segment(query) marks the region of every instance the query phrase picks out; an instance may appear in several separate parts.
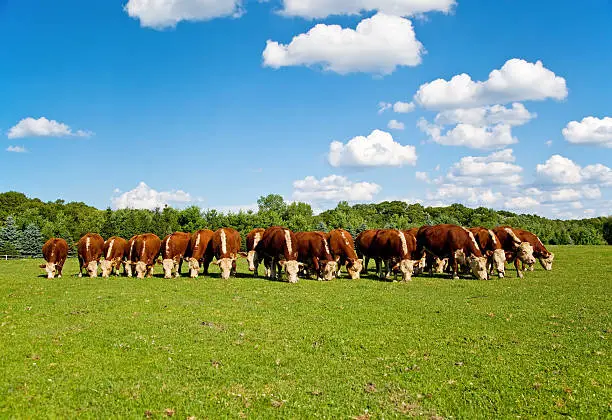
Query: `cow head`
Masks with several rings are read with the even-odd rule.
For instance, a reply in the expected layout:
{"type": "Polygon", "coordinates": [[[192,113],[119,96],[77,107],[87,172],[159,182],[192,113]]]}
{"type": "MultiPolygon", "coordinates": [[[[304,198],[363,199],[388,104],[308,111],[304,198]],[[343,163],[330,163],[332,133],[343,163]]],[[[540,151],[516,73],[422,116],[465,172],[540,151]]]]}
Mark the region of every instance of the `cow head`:
{"type": "Polygon", "coordinates": [[[533,249],[532,245],[528,242],[521,242],[516,249],[517,258],[524,263],[530,265],[535,263],[537,261],[533,255],[533,249]]]}
{"type": "MultiPolygon", "coordinates": [[[[443,274],[445,269],[448,265],[448,258],[445,258],[441,259],[437,257],[435,257],[433,264],[433,269],[434,273],[439,274],[443,274]]],[[[462,250],[460,256],[461,254],[464,258],[463,252],[462,250]]]]}
{"type": "Polygon", "coordinates": [[[247,260],[248,265],[248,269],[253,272],[255,269],[256,251],[252,250],[245,253],[241,253],[241,255],[245,256],[247,260]]]}
{"type": "Polygon", "coordinates": [[[410,281],[414,271],[414,267],[419,264],[419,260],[412,260],[404,259],[394,266],[392,270],[397,270],[401,271],[402,275],[402,281],[410,281]]]}
{"type": "Polygon", "coordinates": [[[125,265],[125,269],[127,277],[132,277],[133,275],[133,265],[134,265],[131,260],[126,260],[125,265]]]}
{"type": "Polygon", "coordinates": [[[168,279],[172,278],[172,274],[174,267],[175,264],[173,259],[163,259],[162,262],[162,266],[164,273],[164,278],[168,279]]]}
{"type": "Polygon", "coordinates": [[[482,280],[487,280],[488,278],[487,269],[486,264],[487,266],[487,261],[486,257],[478,257],[471,255],[467,258],[467,262],[469,266],[471,271],[477,279],[482,280]]]}
{"type": "Polygon", "coordinates": [[[346,265],[347,271],[351,279],[359,279],[360,277],[360,272],[362,271],[363,267],[363,263],[361,259],[348,259],[346,265]]]}
{"type": "Polygon", "coordinates": [[[549,253],[548,256],[544,257],[544,256],[539,257],[539,259],[540,263],[545,270],[550,271],[552,270],[552,265],[554,258],[554,253],[549,253]]]}
{"type": "Polygon", "coordinates": [[[422,255],[424,256],[419,260],[418,260],[414,266],[413,275],[421,274],[424,270],[426,266],[426,255],[422,255]]]}
{"type": "Polygon", "coordinates": [[[491,253],[490,257],[492,262],[498,273],[499,278],[503,278],[505,274],[505,266],[506,260],[505,251],[502,249],[496,249],[491,253]]]}
{"type": "Polygon", "coordinates": [[[199,274],[200,265],[198,260],[194,258],[189,258],[188,261],[188,266],[191,278],[197,278],[199,274]]]}
{"type": "Polygon", "coordinates": [[[110,260],[105,259],[100,262],[100,266],[102,271],[101,276],[104,278],[108,278],[110,275],[112,271],[113,266],[113,262],[110,260]]]}
{"type": "Polygon", "coordinates": [[[96,260],[89,262],[86,268],[88,274],[90,278],[97,277],[98,271],[98,261],[96,260]]]}
{"type": "Polygon", "coordinates": [[[465,265],[467,262],[465,252],[461,249],[459,249],[454,252],[454,256],[458,264],[465,265]]]}
{"type": "Polygon", "coordinates": [[[303,268],[304,264],[295,260],[281,260],[279,262],[280,266],[284,268],[286,272],[288,277],[288,281],[291,283],[298,283],[298,274],[299,270],[303,268]]]}
{"type": "Polygon", "coordinates": [[[321,261],[324,263],[323,274],[323,279],[328,281],[333,279],[335,278],[338,271],[338,263],[334,260],[330,260],[332,261],[321,261]]]}
{"type": "Polygon", "coordinates": [[[229,279],[233,266],[235,259],[236,258],[232,258],[228,257],[226,258],[222,258],[218,260],[215,262],[219,267],[221,271],[221,278],[224,279],[229,279]]]}
{"type": "Polygon", "coordinates": [[[55,277],[56,269],[56,265],[57,264],[48,262],[45,264],[41,264],[39,267],[44,269],[45,270],[47,274],[47,278],[52,279],[55,277]]]}
{"type": "Polygon", "coordinates": [[[147,273],[147,267],[146,263],[142,261],[138,261],[135,266],[136,276],[138,278],[143,279],[147,273]]]}

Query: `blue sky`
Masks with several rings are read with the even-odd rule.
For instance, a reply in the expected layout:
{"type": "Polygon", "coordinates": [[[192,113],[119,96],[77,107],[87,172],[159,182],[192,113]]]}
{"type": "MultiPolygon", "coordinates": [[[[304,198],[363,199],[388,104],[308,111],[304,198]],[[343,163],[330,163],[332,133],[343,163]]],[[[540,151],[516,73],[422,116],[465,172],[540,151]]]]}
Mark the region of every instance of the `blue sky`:
{"type": "Polygon", "coordinates": [[[337,201],[366,202],[398,199],[432,205],[459,203],[565,218],[611,214],[612,204],[612,84],[609,77],[612,66],[612,1],[593,0],[584,8],[570,2],[414,0],[322,0],[306,3],[299,1],[184,0],[173,8],[161,0],[155,8],[143,0],[42,2],[30,0],[0,0],[0,191],[15,190],[46,200],[82,201],[98,207],[149,207],[165,203],[229,209],[252,206],[260,195],[279,192],[288,200],[309,201],[317,210],[335,206],[337,201]],[[394,103],[402,102],[412,112],[394,113],[394,103]],[[462,83],[449,83],[453,76],[466,74],[462,83]],[[330,155],[330,143],[338,141],[336,156],[330,155]]]}

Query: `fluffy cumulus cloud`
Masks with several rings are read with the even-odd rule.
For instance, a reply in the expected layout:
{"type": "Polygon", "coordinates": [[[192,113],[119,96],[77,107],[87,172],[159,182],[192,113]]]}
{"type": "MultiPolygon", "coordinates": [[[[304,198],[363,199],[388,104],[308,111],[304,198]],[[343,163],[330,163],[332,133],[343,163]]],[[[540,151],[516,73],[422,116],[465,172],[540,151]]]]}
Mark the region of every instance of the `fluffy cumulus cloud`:
{"type": "Polygon", "coordinates": [[[583,183],[596,184],[607,187],[612,186],[612,169],[602,164],[593,164],[582,167],[574,162],[570,159],[559,155],[552,155],[545,163],[536,165],[536,172],[540,181],[544,183],[553,184],[579,184],[583,183]]]}
{"type": "Polygon", "coordinates": [[[328,201],[370,201],[382,189],[378,184],[366,182],[353,182],[343,176],[331,175],[320,179],[318,179],[312,176],[308,176],[302,180],[298,180],[293,183],[294,190],[293,195],[294,200],[299,201],[315,202],[328,201]]]}
{"type": "Polygon", "coordinates": [[[140,182],[135,189],[122,193],[115,189],[116,196],[111,199],[113,207],[117,209],[129,208],[140,209],[150,209],[161,208],[172,203],[187,203],[192,201],[190,194],[181,190],[171,191],[156,191],[143,182],[140,182]]]}
{"type": "Polygon", "coordinates": [[[241,0],[129,0],[124,8],[128,15],[133,18],[139,19],[141,26],[159,29],[176,26],[176,24],[182,21],[202,21],[220,17],[233,16],[238,16],[242,13],[241,0]]]}
{"type": "Polygon", "coordinates": [[[11,145],[6,148],[6,151],[10,152],[19,153],[25,153],[28,151],[22,146],[13,146],[11,145]]]}
{"type": "Polygon", "coordinates": [[[281,13],[288,16],[298,16],[308,18],[323,18],[332,15],[352,15],[359,14],[365,11],[379,11],[398,16],[405,16],[416,15],[434,11],[448,13],[451,11],[456,2],[455,0],[340,0],[283,0],[283,8],[281,13]]]}
{"type": "Polygon", "coordinates": [[[420,105],[426,108],[438,110],[442,109],[471,108],[480,106],[530,100],[563,99],[568,95],[565,79],[545,67],[541,61],[531,63],[517,58],[508,60],[500,69],[493,70],[486,81],[475,81],[467,74],[456,75],[449,80],[439,79],[421,85],[413,99],[420,105]]]}
{"type": "Polygon", "coordinates": [[[389,121],[387,126],[388,126],[389,129],[398,130],[404,130],[405,128],[405,124],[394,119],[393,119],[389,121]]]}
{"type": "Polygon", "coordinates": [[[511,107],[507,107],[500,105],[487,106],[472,108],[460,108],[449,110],[445,110],[437,114],[435,118],[435,123],[439,125],[469,124],[476,126],[486,126],[500,124],[505,124],[511,126],[517,126],[525,124],[537,116],[535,113],[530,113],[522,103],[513,103],[511,107]]]}
{"type": "Polygon", "coordinates": [[[505,147],[518,142],[518,139],[512,135],[511,126],[506,124],[498,124],[494,126],[479,126],[461,123],[449,130],[445,130],[442,125],[432,124],[421,118],[417,125],[421,131],[427,134],[432,141],[439,144],[449,146],[461,146],[476,149],[493,149],[505,147]]]}
{"type": "Polygon", "coordinates": [[[9,139],[28,137],[68,137],[72,136],[83,137],[89,137],[92,133],[87,131],[79,130],[75,132],[67,125],[54,120],[50,120],[44,117],[42,117],[37,119],[30,117],[20,120],[15,126],[10,128],[7,135],[9,139]]]}
{"type": "Polygon", "coordinates": [[[504,204],[504,207],[511,210],[522,210],[536,207],[540,204],[539,201],[532,197],[526,196],[518,196],[507,199],[504,204]]]}
{"type": "Polygon", "coordinates": [[[418,66],[421,62],[421,57],[424,52],[423,46],[416,38],[411,21],[401,17],[378,13],[372,17],[362,20],[355,29],[343,28],[338,25],[317,24],[306,33],[295,36],[289,44],[283,44],[268,39],[263,55],[263,65],[276,69],[288,66],[320,66],[325,70],[343,74],[358,72],[374,73],[384,75],[392,73],[398,66],[418,66]]]}
{"type": "Polygon", "coordinates": [[[515,160],[512,149],[506,149],[483,157],[469,156],[463,157],[459,161],[452,165],[446,177],[447,181],[459,184],[474,185],[499,184],[518,185],[522,182],[521,174],[523,168],[513,163],[515,160]]]}
{"type": "Polygon", "coordinates": [[[369,136],[357,136],[350,140],[345,144],[338,141],[331,142],[328,158],[329,163],[335,167],[371,167],[415,165],[417,160],[417,155],[415,147],[410,145],[402,145],[394,140],[391,134],[380,130],[374,130],[369,136]]]}
{"type": "Polygon", "coordinates": [[[386,102],[379,102],[379,108],[378,113],[381,114],[390,109],[391,109],[396,113],[409,113],[415,110],[415,105],[412,101],[410,103],[398,101],[393,104],[386,102]]]}
{"type": "Polygon", "coordinates": [[[502,193],[493,191],[491,188],[463,186],[452,184],[441,184],[436,190],[427,192],[427,199],[434,205],[449,205],[453,203],[459,203],[471,206],[485,206],[489,207],[494,206],[501,202],[504,197],[502,193]]]}
{"type": "Polygon", "coordinates": [[[612,117],[605,117],[601,119],[592,116],[583,118],[581,122],[575,121],[570,121],[562,131],[564,137],[569,143],[601,146],[612,148],[612,117]]]}

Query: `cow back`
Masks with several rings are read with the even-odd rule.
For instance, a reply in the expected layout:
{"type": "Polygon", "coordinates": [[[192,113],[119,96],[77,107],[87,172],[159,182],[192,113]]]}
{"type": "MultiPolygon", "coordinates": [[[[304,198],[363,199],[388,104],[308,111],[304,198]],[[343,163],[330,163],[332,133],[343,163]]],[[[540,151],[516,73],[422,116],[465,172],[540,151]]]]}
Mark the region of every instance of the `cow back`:
{"type": "Polygon", "coordinates": [[[163,259],[173,259],[184,256],[185,254],[191,239],[191,235],[189,233],[181,232],[176,232],[166,236],[162,241],[161,246],[161,253],[163,259]]]}
{"type": "Polygon", "coordinates": [[[43,244],[42,252],[43,256],[46,261],[50,263],[59,263],[63,262],[67,258],[68,250],[68,244],[64,239],[60,238],[51,238],[43,244]]]}
{"type": "Polygon", "coordinates": [[[77,250],[80,257],[81,257],[85,264],[89,263],[89,262],[98,260],[102,255],[104,247],[104,239],[99,234],[95,233],[89,233],[80,238],[77,245],[77,250]]]}
{"type": "Polygon", "coordinates": [[[211,252],[212,240],[214,233],[211,229],[203,229],[197,231],[191,236],[188,248],[186,252],[186,257],[193,258],[198,261],[202,259],[207,252],[211,252]]]}
{"type": "Polygon", "coordinates": [[[246,237],[246,247],[247,251],[251,251],[255,249],[256,246],[262,238],[265,231],[265,229],[261,228],[254,228],[246,237]]]}
{"type": "Polygon", "coordinates": [[[103,249],[103,255],[106,260],[122,259],[126,252],[126,248],[128,243],[125,239],[117,236],[114,236],[105,241],[103,249]]]}
{"type": "Polygon", "coordinates": [[[333,260],[327,240],[326,234],[322,232],[299,232],[295,234],[297,241],[297,248],[298,256],[301,261],[305,261],[315,257],[322,260],[333,260]]]}
{"type": "Polygon", "coordinates": [[[261,240],[257,245],[255,249],[257,253],[266,256],[276,258],[281,257],[288,261],[298,260],[297,240],[295,235],[291,230],[278,226],[273,226],[266,229],[261,240]]]}
{"type": "Polygon", "coordinates": [[[348,231],[341,229],[336,229],[329,232],[327,236],[328,241],[331,253],[333,257],[339,257],[351,259],[357,259],[357,255],[355,249],[354,241],[352,237],[348,231]]]}
{"type": "Polygon", "coordinates": [[[216,231],[213,236],[212,241],[213,253],[217,259],[226,258],[235,258],[240,250],[241,242],[240,234],[234,228],[221,228],[216,231]]]}
{"type": "Polygon", "coordinates": [[[138,235],[135,241],[135,248],[137,259],[131,261],[140,261],[144,262],[148,266],[155,265],[155,260],[159,254],[161,246],[161,242],[160,238],[156,235],[151,233],[145,233],[147,234],[138,235]]]}

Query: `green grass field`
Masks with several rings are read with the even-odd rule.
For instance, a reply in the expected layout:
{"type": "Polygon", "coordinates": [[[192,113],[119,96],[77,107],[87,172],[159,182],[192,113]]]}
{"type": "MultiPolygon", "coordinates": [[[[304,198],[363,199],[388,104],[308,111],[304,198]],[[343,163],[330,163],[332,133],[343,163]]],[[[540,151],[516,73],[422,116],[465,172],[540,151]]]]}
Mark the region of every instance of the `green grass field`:
{"type": "Polygon", "coordinates": [[[483,281],[420,277],[407,284],[376,281],[372,278],[323,282],[303,280],[294,285],[249,277],[242,262],[239,277],[223,281],[214,270],[211,278],[188,279],[76,278],[76,259],[68,260],[62,279],[46,280],[36,261],[0,261],[0,417],[83,417],[268,418],[273,417],[384,418],[409,415],[427,418],[523,418],[567,416],[586,419],[612,417],[611,309],[612,305],[612,247],[551,247],[556,254],[554,271],[546,272],[539,266],[520,281],[508,270],[508,278],[483,281]]]}

